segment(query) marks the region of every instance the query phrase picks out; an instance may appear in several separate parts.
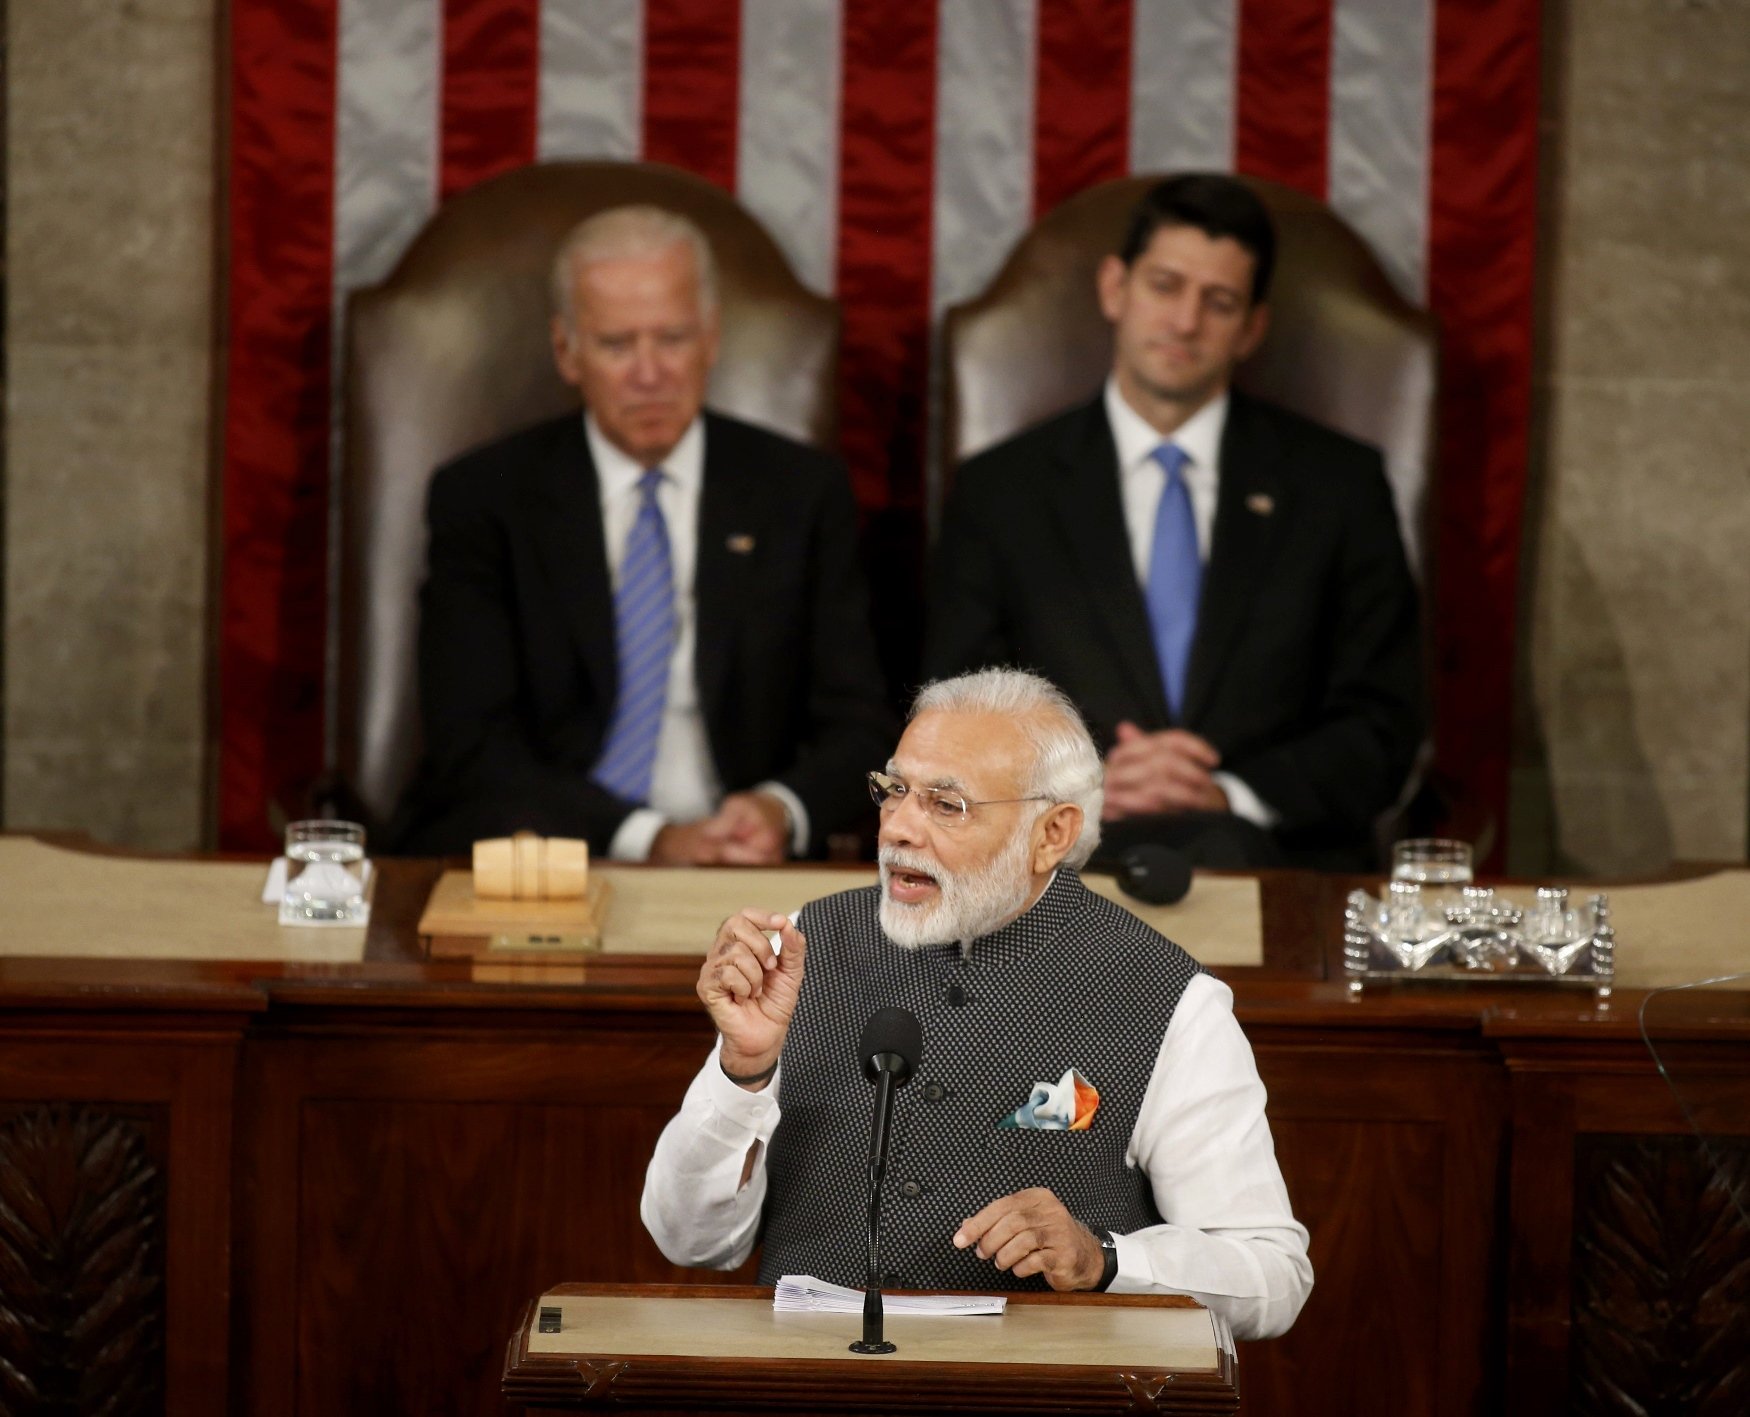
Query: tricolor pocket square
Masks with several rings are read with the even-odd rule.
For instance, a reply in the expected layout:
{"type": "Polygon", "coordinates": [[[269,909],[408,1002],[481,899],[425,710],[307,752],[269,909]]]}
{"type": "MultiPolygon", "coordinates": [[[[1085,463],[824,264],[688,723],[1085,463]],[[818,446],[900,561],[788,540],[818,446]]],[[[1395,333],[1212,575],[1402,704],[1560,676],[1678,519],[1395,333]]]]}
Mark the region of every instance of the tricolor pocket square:
{"type": "Polygon", "coordinates": [[[1030,1099],[1014,1112],[998,1121],[997,1127],[1036,1130],[1086,1130],[1090,1126],[1099,1105],[1099,1092],[1077,1069],[1071,1068],[1055,1083],[1039,1082],[1034,1085],[1030,1099]]]}

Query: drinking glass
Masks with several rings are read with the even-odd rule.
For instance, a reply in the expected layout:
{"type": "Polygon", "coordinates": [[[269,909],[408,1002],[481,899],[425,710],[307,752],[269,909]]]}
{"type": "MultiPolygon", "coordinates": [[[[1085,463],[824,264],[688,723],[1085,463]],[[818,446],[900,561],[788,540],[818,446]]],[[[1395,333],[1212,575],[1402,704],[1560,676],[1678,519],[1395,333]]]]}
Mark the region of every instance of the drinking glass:
{"type": "Polygon", "coordinates": [[[334,820],[308,820],[287,824],[284,850],[288,860],[286,888],[280,904],[279,920],[282,925],[352,925],[368,923],[369,908],[364,896],[365,829],[357,823],[334,820]]]}
{"type": "Polygon", "coordinates": [[[1459,840],[1438,838],[1416,838],[1397,842],[1393,848],[1392,881],[1416,883],[1420,888],[1421,905],[1432,919],[1443,922],[1445,905],[1459,903],[1461,888],[1473,881],[1472,851],[1468,843],[1459,840]]]}

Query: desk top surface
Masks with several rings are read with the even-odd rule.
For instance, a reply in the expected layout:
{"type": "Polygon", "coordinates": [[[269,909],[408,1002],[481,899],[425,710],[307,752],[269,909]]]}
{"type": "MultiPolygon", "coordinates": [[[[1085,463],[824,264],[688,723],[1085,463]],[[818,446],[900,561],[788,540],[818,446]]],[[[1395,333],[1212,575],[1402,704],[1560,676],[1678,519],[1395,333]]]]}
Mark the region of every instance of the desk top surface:
{"type": "MultiPolygon", "coordinates": [[[[446,865],[444,861],[381,859],[377,871],[371,924],[347,958],[196,960],[85,958],[20,953],[17,940],[0,959],[0,1012],[213,1011],[220,1012],[410,1010],[474,1017],[549,1011],[618,1015],[699,1014],[694,985],[700,956],[687,953],[587,957],[575,967],[482,970],[474,961],[425,959],[415,930],[425,900],[446,865]]],[[[1636,1037],[1641,992],[1625,988],[1602,1004],[1587,990],[1481,985],[1372,987],[1355,999],[1341,976],[1342,901],[1352,888],[1378,889],[1378,879],[1291,871],[1256,873],[1263,962],[1255,966],[1213,965],[1213,972],[1234,987],[1238,1015],[1248,1026],[1394,1028],[1524,1036],[1636,1037]]],[[[1686,996],[1661,995],[1662,1024],[1671,1035],[1750,1037],[1750,991],[1696,990],[1686,996]]],[[[209,858],[232,861],[259,874],[266,866],[258,858],[209,858]]],[[[148,858],[87,847],[92,853],[137,862],[148,858]]],[[[845,868],[846,884],[860,883],[868,868],[845,868]]],[[[0,930],[22,928],[0,905],[0,930]]],[[[823,868],[807,868],[811,883],[823,868]]]]}

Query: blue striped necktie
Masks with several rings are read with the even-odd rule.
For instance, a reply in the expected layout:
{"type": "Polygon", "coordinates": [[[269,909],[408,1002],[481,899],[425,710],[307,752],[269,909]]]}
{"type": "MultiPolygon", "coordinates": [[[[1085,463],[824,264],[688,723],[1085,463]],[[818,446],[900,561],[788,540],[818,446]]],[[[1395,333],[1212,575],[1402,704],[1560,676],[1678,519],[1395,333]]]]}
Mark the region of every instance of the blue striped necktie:
{"type": "Polygon", "coordinates": [[[664,473],[658,468],[645,471],[638,482],[641,505],[628,535],[615,596],[615,624],[618,688],[614,712],[593,777],[598,783],[625,800],[644,804],[649,796],[677,626],[670,545],[666,525],[656,495],[664,473]]]}
{"type": "Polygon", "coordinates": [[[1189,458],[1176,444],[1164,443],[1150,455],[1165,471],[1165,483],[1158,505],[1149,564],[1146,598],[1152,636],[1168,705],[1175,720],[1181,716],[1192,643],[1196,627],[1201,590],[1202,566],[1190,497],[1181,471],[1189,458]]]}

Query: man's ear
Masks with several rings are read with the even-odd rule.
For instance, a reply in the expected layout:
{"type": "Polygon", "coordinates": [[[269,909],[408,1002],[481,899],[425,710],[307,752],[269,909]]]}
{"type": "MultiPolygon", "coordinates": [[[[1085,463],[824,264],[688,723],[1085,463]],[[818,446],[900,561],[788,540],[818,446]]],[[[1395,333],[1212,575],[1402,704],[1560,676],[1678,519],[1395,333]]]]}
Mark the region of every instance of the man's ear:
{"type": "Polygon", "coordinates": [[[1260,302],[1253,305],[1246,318],[1246,326],[1242,333],[1238,348],[1238,359],[1243,360],[1256,351],[1266,336],[1270,321],[1270,308],[1266,303],[1260,302]]]}
{"type": "Polygon", "coordinates": [[[577,367],[576,352],[571,329],[562,316],[554,315],[549,324],[555,365],[562,380],[570,385],[579,386],[582,379],[577,367]]]}
{"type": "Polygon", "coordinates": [[[1096,287],[1102,313],[1109,322],[1116,323],[1123,311],[1129,267],[1116,255],[1108,255],[1102,261],[1096,274],[1096,287]]]}
{"type": "Polygon", "coordinates": [[[1034,875],[1044,875],[1057,867],[1079,839],[1083,822],[1082,808],[1072,803],[1058,803],[1049,808],[1037,821],[1034,828],[1031,868],[1034,875]]]}

